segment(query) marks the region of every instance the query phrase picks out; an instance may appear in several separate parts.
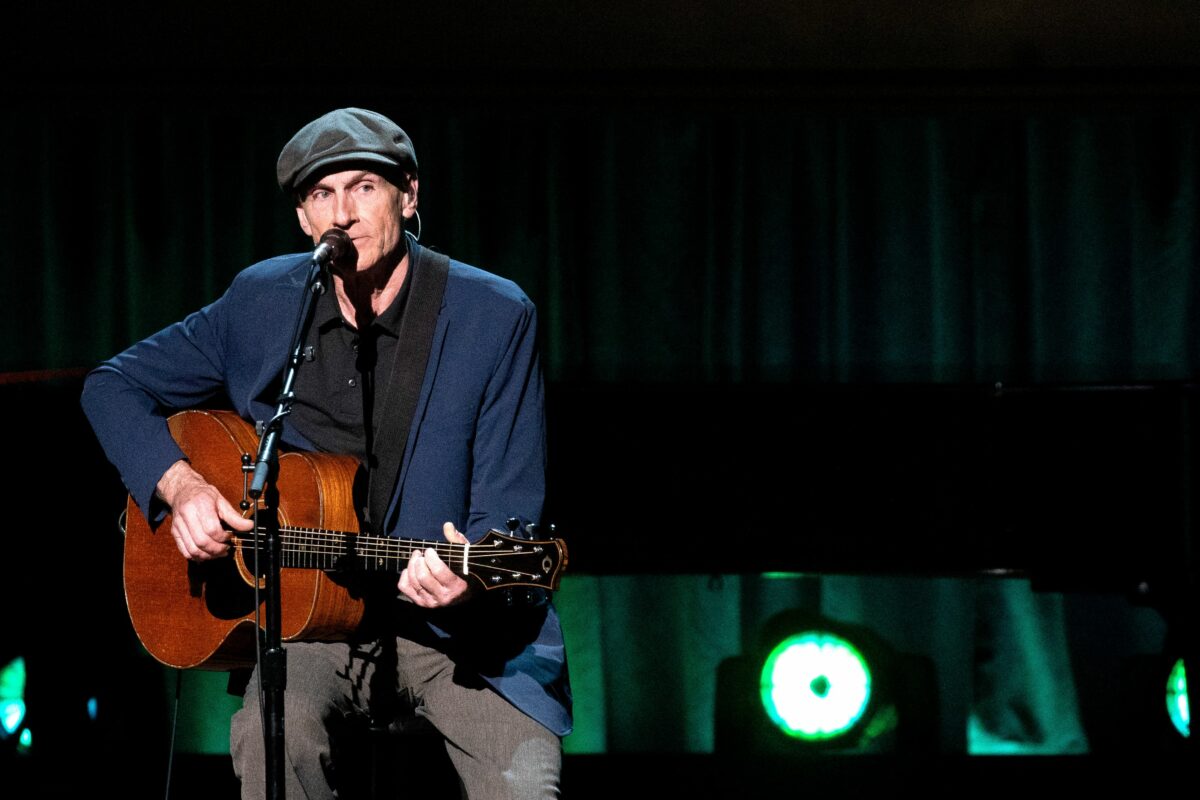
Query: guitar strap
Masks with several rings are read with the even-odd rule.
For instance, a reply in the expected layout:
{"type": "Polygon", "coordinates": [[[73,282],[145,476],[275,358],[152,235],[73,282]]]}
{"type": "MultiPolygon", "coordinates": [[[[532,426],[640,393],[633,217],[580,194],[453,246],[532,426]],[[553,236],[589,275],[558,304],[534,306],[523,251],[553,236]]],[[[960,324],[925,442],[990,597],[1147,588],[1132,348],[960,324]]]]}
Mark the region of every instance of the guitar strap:
{"type": "Polygon", "coordinates": [[[398,476],[424,379],[449,271],[449,258],[444,254],[433,252],[410,242],[410,289],[387,382],[379,420],[372,435],[368,430],[368,484],[365,528],[379,534],[398,476]]]}

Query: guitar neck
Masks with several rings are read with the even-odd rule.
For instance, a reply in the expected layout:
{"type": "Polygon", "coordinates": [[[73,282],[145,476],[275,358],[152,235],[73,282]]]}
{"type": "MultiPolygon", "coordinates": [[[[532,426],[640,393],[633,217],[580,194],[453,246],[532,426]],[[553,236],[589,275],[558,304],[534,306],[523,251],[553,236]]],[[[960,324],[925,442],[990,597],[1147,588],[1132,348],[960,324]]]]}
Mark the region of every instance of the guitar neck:
{"type": "MultiPolygon", "coordinates": [[[[289,568],[341,571],[345,570],[400,573],[408,563],[413,553],[433,547],[439,557],[459,575],[469,574],[465,561],[469,546],[442,541],[386,537],[364,534],[356,534],[312,528],[284,527],[280,529],[282,545],[282,567],[289,568]]],[[[239,538],[239,546],[251,551],[256,543],[253,538],[239,538]]],[[[267,532],[260,529],[257,533],[263,541],[267,532]]]]}
{"type": "MultiPolygon", "coordinates": [[[[281,564],[284,568],[313,569],[328,571],[359,571],[398,574],[405,568],[414,553],[431,548],[457,574],[465,578],[473,578],[487,589],[507,586],[533,586],[553,590],[558,588],[560,572],[566,563],[566,548],[562,540],[538,541],[519,539],[492,529],[477,543],[465,544],[423,539],[401,538],[286,526],[280,529],[282,551],[281,564]]],[[[237,537],[237,544],[248,561],[258,541],[265,541],[265,530],[259,529],[254,537],[237,537]]]]}

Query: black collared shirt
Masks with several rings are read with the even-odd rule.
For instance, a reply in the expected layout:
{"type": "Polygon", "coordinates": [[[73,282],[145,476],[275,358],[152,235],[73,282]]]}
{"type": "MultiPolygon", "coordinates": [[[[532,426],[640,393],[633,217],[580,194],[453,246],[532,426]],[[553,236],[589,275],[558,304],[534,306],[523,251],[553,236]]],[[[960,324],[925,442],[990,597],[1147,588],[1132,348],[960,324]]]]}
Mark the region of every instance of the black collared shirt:
{"type": "Polygon", "coordinates": [[[295,384],[295,403],[288,422],[321,451],[353,455],[369,466],[368,452],[386,411],[387,391],[410,283],[407,275],[398,296],[384,312],[360,332],[343,319],[335,292],[331,289],[318,299],[312,324],[306,342],[306,356],[297,373],[295,384]],[[371,437],[366,429],[368,420],[371,424],[371,437]]]}

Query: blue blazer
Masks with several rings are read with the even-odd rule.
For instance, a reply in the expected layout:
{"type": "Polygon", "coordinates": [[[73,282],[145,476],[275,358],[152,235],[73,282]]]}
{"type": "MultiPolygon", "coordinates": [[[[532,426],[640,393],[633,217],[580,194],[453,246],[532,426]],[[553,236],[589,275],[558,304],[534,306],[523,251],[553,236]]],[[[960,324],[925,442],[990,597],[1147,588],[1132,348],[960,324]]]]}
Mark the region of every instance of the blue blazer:
{"type": "MultiPolygon", "coordinates": [[[[545,484],[545,437],[542,386],[534,305],[514,283],[452,260],[422,386],[383,531],[393,535],[440,540],[442,522],[453,521],[473,542],[514,516],[525,522],[540,520],[545,484]]],[[[135,501],[154,523],[167,512],[155,495],[156,483],[169,466],[184,456],[166,428],[166,415],[225,394],[232,407],[247,420],[267,420],[274,414],[276,380],[284,367],[307,276],[308,253],[261,261],[240,273],[220,299],[103,363],[87,377],[83,395],[83,407],[110,461],[116,466],[135,501]]],[[[571,700],[561,628],[552,604],[509,627],[516,640],[505,642],[498,659],[480,668],[482,677],[510,702],[560,736],[571,731],[571,700]]],[[[477,601],[427,624],[430,640],[450,652],[474,638],[469,620],[477,601]]],[[[283,440],[296,448],[312,448],[291,426],[285,425],[283,440]]],[[[421,247],[413,245],[410,263],[419,269],[421,247]]],[[[495,637],[496,618],[483,623],[495,637]]]]}

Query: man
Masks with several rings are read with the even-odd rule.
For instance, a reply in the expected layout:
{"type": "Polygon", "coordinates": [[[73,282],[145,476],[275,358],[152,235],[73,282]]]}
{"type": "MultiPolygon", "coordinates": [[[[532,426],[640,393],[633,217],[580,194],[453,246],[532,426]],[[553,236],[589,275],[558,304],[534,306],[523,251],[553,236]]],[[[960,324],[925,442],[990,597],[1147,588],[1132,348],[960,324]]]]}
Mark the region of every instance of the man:
{"type": "MultiPolygon", "coordinates": [[[[534,307],[513,283],[422,249],[403,229],[418,209],[417,163],[411,140],[394,122],[376,113],[354,108],[332,111],[301,129],[283,149],[276,168],[280,189],[295,199],[300,228],[316,242],[330,228],[348,234],[358,259],[335,267],[331,291],[318,299],[305,360],[296,376],[294,412],[284,421],[283,442],[295,448],[352,453],[368,468],[369,490],[359,509],[366,525],[384,534],[472,542],[510,517],[536,522],[544,490],[544,426],[534,307]],[[428,318],[424,370],[406,380],[403,368],[420,348],[422,315],[428,318]]],[[[390,596],[368,605],[369,625],[349,642],[289,643],[285,704],[288,797],[331,797],[347,778],[337,772],[331,733],[349,717],[425,716],[440,733],[469,797],[556,797],[562,736],[570,731],[570,695],[558,618],[548,602],[511,609],[469,592],[466,583],[430,549],[414,554],[390,596]]],[[[262,261],[239,274],[222,298],[101,365],[88,377],[82,403],[106,452],[152,525],[172,511],[172,535],[183,557],[199,562],[227,555],[230,530],[248,530],[252,526],[186,459],[165,427],[165,415],[221,395],[247,420],[270,419],[303,293],[308,253],[262,261]]],[[[263,751],[257,684],[253,678],[231,731],[231,750],[246,798],[264,794],[263,751]]]]}

